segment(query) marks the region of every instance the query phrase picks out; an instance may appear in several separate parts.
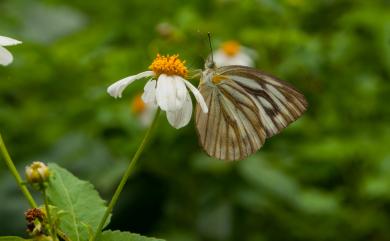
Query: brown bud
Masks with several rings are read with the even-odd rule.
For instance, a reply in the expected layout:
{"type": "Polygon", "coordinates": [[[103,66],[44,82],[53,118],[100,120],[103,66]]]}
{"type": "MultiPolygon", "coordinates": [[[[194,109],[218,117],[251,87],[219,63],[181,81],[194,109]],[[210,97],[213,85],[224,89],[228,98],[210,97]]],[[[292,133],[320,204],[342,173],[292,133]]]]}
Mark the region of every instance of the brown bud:
{"type": "Polygon", "coordinates": [[[28,209],[25,213],[25,217],[27,222],[27,231],[31,236],[35,236],[45,234],[46,232],[45,228],[46,224],[45,219],[46,215],[44,211],[42,209],[38,208],[30,208],[32,209],[28,209]]]}
{"type": "Polygon", "coordinates": [[[28,222],[32,222],[36,219],[37,219],[42,222],[45,217],[45,213],[39,208],[30,208],[32,209],[28,209],[25,213],[25,217],[27,221],[28,222]]]}

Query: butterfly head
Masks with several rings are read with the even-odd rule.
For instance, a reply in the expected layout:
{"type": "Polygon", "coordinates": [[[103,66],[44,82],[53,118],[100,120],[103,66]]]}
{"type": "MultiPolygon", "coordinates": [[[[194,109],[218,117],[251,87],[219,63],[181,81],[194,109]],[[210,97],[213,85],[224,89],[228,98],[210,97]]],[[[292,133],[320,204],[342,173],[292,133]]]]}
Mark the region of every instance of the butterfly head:
{"type": "Polygon", "coordinates": [[[213,59],[212,55],[210,55],[205,62],[205,66],[204,66],[206,70],[209,69],[215,69],[216,67],[216,65],[213,59]]]}
{"type": "Polygon", "coordinates": [[[210,87],[217,87],[217,85],[221,84],[221,82],[227,79],[227,77],[221,74],[218,74],[217,67],[214,66],[216,65],[211,66],[211,63],[208,67],[206,62],[205,70],[202,72],[201,81],[202,84],[205,84],[210,87]]]}

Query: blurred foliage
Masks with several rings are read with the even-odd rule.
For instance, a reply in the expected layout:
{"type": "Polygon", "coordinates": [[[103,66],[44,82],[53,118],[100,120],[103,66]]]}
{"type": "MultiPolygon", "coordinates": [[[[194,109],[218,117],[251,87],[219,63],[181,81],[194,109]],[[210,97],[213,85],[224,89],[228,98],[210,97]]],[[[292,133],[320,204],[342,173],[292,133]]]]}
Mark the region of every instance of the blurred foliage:
{"type": "MultiPolygon", "coordinates": [[[[193,69],[202,68],[204,58],[209,54],[206,33],[211,31],[215,47],[224,40],[235,39],[259,52],[257,67],[291,82],[307,96],[310,105],[307,113],[283,132],[268,141],[258,153],[247,160],[235,163],[226,163],[206,157],[199,146],[193,124],[177,131],[162,116],[154,139],[142,157],[137,172],[129,181],[117,207],[109,227],[163,238],[170,241],[227,240],[269,241],[284,240],[390,240],[390,107],[390,3],[386,0],[240,0],[185,1],[101,0],[97,1],[57,0],[1,0],[0,5],[0,34],[22,40],[24,44],[9,48],[15,56],[14,64],[6,68],[0,67],[0,129],[20,172],[26,163],[36,160],[56,162],[68,168],[79,177],[92,180],[104,198],[109,199],[127,163],[139,143],[144,131],[129,107],[133,97],[142,91],[143,80],[127,89],[122,99],[115,100],[106,94],[106,86],[122,77],[144,71],[158,52],[165,54],[179,53],[193,69]]],[[[24,235],[23,213],[27,205],[4,165],[0,163],[0,235],[24,235]]]]}

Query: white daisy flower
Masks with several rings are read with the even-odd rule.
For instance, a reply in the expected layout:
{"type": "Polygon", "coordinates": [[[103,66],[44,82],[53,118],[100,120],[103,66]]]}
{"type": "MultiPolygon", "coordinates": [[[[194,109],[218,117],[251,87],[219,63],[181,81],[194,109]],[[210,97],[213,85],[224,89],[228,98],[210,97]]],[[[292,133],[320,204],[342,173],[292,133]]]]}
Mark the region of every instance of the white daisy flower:
{"type": "Polygon", "coordinates": [[[131,103],[131,111],[137,118],[142,127],[146,127],[150,125],[152,122],[154,116],[155,110],[156,112],[157,106],[153,103],[145,103],[142,98],[142,94],[138,94],[133,100],[131,103]]]}
{"type": "Polygon", "coordinates": [[[6,49],[5,50],[4,46],[8,46],[15,45],[23,43],[19,41],[8,37],[2,36],[0,36],[0,65],[4,65],[4,66],[8,65],[13,61],[13,57],[11,53],[6,49]]]}
{"type": "Polygon", "coordinates": [[[213,58],[216,65],[218,67],[226,66],[231,65],[240,65],[245,66],[254,67],[254,58],[257,54],[252,50],[243,46],[241,46],[238,42],[234,41],[228,41],[223,43],[219,49],[214,53],[213,58]]]}
{"type": "Polygon", "coordinates": [[[193,108],[191,98],[187,89],[188,88],[193,93],[203,112],[208,113],[208,108],[200,92],[190,82],[185,79],[187,77],[188,71],[184,64],[185,63],[178,58],[178,55],[169,56],[162,56],[158,55],[149,67],[150,71],[142,72],[136,75],[130,76],[120,80],[108,87],[107,92],[115,98],[121,97],[125,88],[136,80],[144,78],[149,78],[149,79],[144,88],[142,99],[145,103],[158,106],[167,113],[167,118],[170,124],[177,129],[183,127],[188,124],[191,118],[193,108]]]}

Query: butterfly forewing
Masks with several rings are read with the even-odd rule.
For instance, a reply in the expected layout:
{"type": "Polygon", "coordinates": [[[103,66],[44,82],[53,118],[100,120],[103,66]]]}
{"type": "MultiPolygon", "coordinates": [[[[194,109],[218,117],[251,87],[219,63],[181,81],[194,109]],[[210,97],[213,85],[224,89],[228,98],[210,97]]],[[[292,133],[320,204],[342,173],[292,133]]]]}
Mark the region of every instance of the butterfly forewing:
{"type": "Polygon", "coordinates": [[[303,95],[290,85],[276,78],[252,68],[241,66],[229,66],[216,69],[210,76],[209,82],[216,77],[220,80],[217,84],[208,84],[205,79],[199,87],[199,88],[209,108],[209,113],[203,113],[197,105],[196,112],[196,125],[198,132],[201,145],[208,154],[219,159],[228,160],[238,160],[243,159],[261,148],[266,138],[270,137],[278,133],[290,123],[297,119],[307,109],[307,103],[303,95]]]}
{"type": "Polygon", "coordinates": [[[227,77],[226,78],[234,81],[249,93],[256,103],[260,113],[260,117],[266,130],[267,137],[270,137],[278,133],[289,124],[299,118],[307,108],[307,102],[304,96],[290,84],[255,69],[242,66],[229,66],[227,67],[219,68],[216,73],[227,77]]]}

